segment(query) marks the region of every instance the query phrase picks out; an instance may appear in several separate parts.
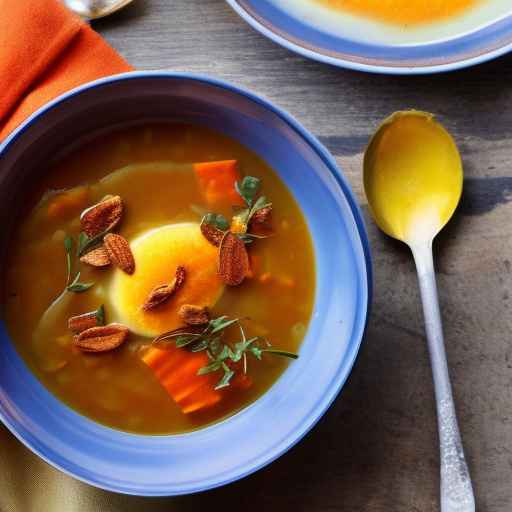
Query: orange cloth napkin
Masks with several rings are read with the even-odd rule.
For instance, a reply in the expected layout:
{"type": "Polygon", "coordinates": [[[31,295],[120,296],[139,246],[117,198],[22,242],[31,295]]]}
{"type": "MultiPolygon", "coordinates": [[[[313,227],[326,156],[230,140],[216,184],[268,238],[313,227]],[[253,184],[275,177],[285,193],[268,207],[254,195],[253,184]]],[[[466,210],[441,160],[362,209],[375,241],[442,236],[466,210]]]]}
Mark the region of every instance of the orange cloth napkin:
{"type": "MultiPolygon", "coordinates": [[[[133,69],[108,44],[85,23],[69,11],[57,0],[0,0],[0,141],[32,113],[48,101],[70,89],[91,80],[133,69]]],[[[27,450],[0,424],[0,510],[16,512],[59,511],[89,512],[95,510],[124,512],[146,510],[146,503],[134,498],[114,495],[85,485],[52,468],[27,450]]],[[[167,505],[157,510],[168,510],[167,505]]]]}
{"type": "Polygon", "coordinates": [[[0,141],[4,138],[26,118],[45,103],[63,93],[83,83],[105,76],[127,71],[134,69],[95,32],[84,22],[70,11],[58,0],[0,0],[0,141]]]}

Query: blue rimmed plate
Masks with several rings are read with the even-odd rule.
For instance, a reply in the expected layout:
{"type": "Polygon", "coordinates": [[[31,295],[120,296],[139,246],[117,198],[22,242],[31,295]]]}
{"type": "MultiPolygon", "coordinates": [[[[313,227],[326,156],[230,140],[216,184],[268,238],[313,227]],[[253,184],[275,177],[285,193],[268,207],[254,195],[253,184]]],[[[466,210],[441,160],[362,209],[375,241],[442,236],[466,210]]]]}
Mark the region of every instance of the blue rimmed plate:
{"type": "Polygon", "coordinates": [[[317,267],[317,283],[313,316],[298,358],[268,392],[246,409],[215,425],[184,435],[148,436],[125,433],[102,426],[78,414],[51,395],[31,373],[17,353],[4,326],[0,323],[0,419],[24,443],[42,458],[68,474],[96,486],[121,493],[153,496],[192,493],[232,482],[271,462],[300,440],[322,416],[344,385],[357,356],[366,323],[370,298],[371,274],[368,243],[361,215],[346,181],[326,149],[294,119],[270,103],[249,92],[207,77],[163,72],[134,72],[107,78],[81,86],[46,105],[33,115],[0,146],[0,214],[4,220],[0,237],[1,256],[5,254],[11,229],[17,216],[20,195],[28,180],[33,180],[45,168],[40,164],[82,138],[127,124],[148,121],[184,122],[203,124],[237,139],[264,158],[278,173],[301,205],[312,235],[317,267]]]}
{"type": "Polygon", "coordinates": [[[306,57],[337,66],[369,72],[396,74],[423,74],[449,71],[475,65],[505,54],[512,49],[512,7],[509,0],[488,0],[465,14],[451,19],[415,29],[386,25],[335,12],[319,5],[315,0],[226,0],[240,16],[254,28],[277,43],[306,57]]]}

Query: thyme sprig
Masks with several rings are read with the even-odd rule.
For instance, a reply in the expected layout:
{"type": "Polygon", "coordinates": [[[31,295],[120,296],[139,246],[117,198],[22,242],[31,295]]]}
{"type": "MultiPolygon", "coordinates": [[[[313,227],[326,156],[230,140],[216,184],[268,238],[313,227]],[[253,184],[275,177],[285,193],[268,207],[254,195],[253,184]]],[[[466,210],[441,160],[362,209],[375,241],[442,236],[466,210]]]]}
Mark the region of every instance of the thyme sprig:
{"type": "Polygon", "coordinates": [[[95,315],[97,320],[97,324],[100,325],[105,325],[106,323],[105,308],[103,304],[99,306],[95,312],[95,315]]]}
{"type": "Polygon", "coordinates": [[[84,232],[80,232],[78,240],[77,251],[77,256],[80,257],[84,255],[88,251],[96,246],[101,244],[105,235],[112,231],[113,225],[102,232],[91,238],[84,232]]]}
{"type": "Polygon", "coordinates": [[[209,224],[213,226],[217,229],[224,232],[228,230],[230,226],[229,221],[221,214],[212,213],[208,213],[203,216],[201,223],[209,224]]]}
{"type": "Polygon", "coordinates": [[[273,205],[264,195],[259,195],[261,188],[261,179],[251,176],[245,176],[242,181],[235,182],[235,189],[244,201],[245,206],[233,206],[234,214],[230,223],[222,214],[214,213],[208,213],[203,216],[201,223],[209,224],[221,231],[225,233],[230,229],[240,237],[246,244],[251,243],[254,239],[267,238],[269,235],[256,234],[248,232],[251,220],[258,211],[273,205]]]}
{"type": "Polygon", "coordinates": [[[251,176],[246,176],[241,183],[239,182],[236,183],[236,188],[238,192],[242,197],[248,207],[238,209],[233,218],[235,223],[245,226],[245,233],[254,215],[258,210],[262,210],[268,206],[272,206],[272,203],[264,196],[260,196],[254,202],[254,189],[258,193],[260,186],[260,180],[251,176]],[[251,192],[247,192],[248,185],[246,182],[250,183],[249,190],[251,192]],[[258,180],[255,185],[252,180],[258,180]]]}
{"type": "Polygon", "coordinates": [[[71,279],[72,271],[72,261],[71,256],[73,249],[73,238],[68,235],[64,239],[64,245],[66,256],[67,275],[66,284],[66,291],[77,293],[81,293],[86,291],[92,287],[95,283],[84,283],[80,282],[80,271],[78,271],[72,281],[71,279]]]}
{"type": "Polygon", "coordinates": [[[248,365],[247,356],[251,355],[261,362],[264,353],[271,355],[297,359],[298,355],[292,352],[270,348],[270,343],[264,338],[257,336],[248,338],[239,318],[230,318],[224,315],[211,320],[203,327],[192,328],[186,327],[165,333],[154,339],[153,343],[164,346],[173,342],[177,348],[186,348],[192,352],[198,352],[205,351],[209,359],[209,364],[199,369],[197,375],[204,375],[216,372],[222,372],[222,376],[214,388],[219,389],[229,386],[232,379],[239,370],[246,374],[248,365]],[[226,330],[234,325],[238,326],[240,337],[235,341],[225,341],[226,330]]]}

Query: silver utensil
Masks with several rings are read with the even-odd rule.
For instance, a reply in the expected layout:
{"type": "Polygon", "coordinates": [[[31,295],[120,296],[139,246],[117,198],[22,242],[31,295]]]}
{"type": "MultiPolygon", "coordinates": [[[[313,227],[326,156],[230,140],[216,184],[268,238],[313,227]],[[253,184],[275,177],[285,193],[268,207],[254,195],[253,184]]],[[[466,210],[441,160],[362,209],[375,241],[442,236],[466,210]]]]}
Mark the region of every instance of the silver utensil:
{"type": "Polygon", "coordinates": [[[121,9],[132,2],[134,0],[64,0],[64,2],[68,8],[83,18],[89,20],[101,18],[109,15],[121,9]]]}

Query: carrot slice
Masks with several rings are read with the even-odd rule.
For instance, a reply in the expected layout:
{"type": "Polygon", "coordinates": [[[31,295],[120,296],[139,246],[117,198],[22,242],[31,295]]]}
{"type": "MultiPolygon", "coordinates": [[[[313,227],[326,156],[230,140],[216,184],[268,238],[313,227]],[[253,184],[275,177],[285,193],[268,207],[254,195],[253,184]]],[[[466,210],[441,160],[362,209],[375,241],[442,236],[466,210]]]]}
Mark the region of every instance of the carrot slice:
{"type": "Polygon", "coordinates": [[[208,364],[209,360],[205,352],[191,353],[173,346],[168,349],[163,349],[156,347],[150,347],[142,356],[142,361],[152,369],[157,379],[183,411],[186,414],[204,409],[213,405],[220,401],[222,396],[214,387],[219,378],[217,374],[197,375],[198,369],[208,364]]]}
{"type": "Polygon", "coordinates": [[[198,357],[197,354],[190,354],[190,356],[185,358],[183,362],[173,371],[167,373],[164,380],[166,388],[174,395],[179,392],[181,388],[186,387],[190,380],[191,375],[197,376],[197,371],[208,362],[201,357],[198,357]]]}
{"type": "Polygon", "coordinates": [[[199,183],[200,188],[209,206],[214,206],[223,205],[227,206],[244,204],[243,200],[237,192],[235,188],[235,182],[241,179],[238,171],[236,159],[221,161],[198,163],[193,165],[194,170],[199,183]]]}
{"type": "Polygon", "coordinates": [[[87,204],[89,197],[89,189],[85,186],[77,187],[61,193],[57,193],[50,201],[47,208],[48,217],[52,219],[62,219],[72,214],[80,212],[87,204]]]}
{"type": "Polygon", "coordinates": [[[217,392],[213,395],[207,385],[203,385],[188,397],[182,400],[180,404],[184,413],[188,414],[213,406],[221,400],[221,394],[217,392]]]}
{"type": "Polygon", "coordinates": [[[150,349],[146,350],[142,356],[142,360],[149,366],[154,369],[158,363],[162,363],[165,359],[165,350],[154,350],[150,349]]]}
{"type": "Polygon", "coordinates": [[[181,388],[174,393],[174,398],[177,403],[181,403],[185,398],[193,393],[205,384],[200,380],[197,379],[185,386],[181,386],[181,388]]]}
{"type": "Polygon", "coordinates": [[[154,365],[153,370],[157,378],[160,379],[166,378],[169,375],[185,360],[184,354],[177,352],[171,357],[163,357],[160,362],[154,365]]]}

